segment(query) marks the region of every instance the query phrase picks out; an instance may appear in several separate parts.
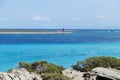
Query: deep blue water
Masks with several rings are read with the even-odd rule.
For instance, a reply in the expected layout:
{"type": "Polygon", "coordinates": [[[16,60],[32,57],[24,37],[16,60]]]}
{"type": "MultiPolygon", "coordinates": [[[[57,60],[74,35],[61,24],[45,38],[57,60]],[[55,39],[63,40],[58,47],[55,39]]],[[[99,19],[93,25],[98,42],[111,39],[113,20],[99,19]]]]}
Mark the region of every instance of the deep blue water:
{"type": "Polygon", "coordinates": [[[0,62],[1,66],[0,67],[0,71],[6,71],[11,68],[17,67],[18,66],[18,62],[24,61],[27,62],[31,62],[39,60],[46,60],[53,63],[64,66],[64,67],[69,68],[70,68],[71,65],[76,63],[77,61],[86,59],[86,58],[94,56],[113,56],[119,58],[120,58],[120,31],[118,30],[111,32],[108,30],[71,30],[74,32],[71,34],[32,34],[34,35],[26,34],[21,35],[19,34],[1,34],[0,37],[0,62]]]}

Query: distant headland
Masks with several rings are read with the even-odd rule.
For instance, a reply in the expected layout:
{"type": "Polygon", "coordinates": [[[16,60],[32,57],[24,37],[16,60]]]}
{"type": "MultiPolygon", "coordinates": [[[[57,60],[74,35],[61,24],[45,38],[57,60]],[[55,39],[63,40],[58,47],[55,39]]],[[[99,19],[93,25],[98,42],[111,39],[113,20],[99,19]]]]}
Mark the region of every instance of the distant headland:
{"type": "Polygon", "coordinates": [[[53,31],[47,31],[43,30],[45,31],[38,29],[0,29],[0,34],[69,34],[73,32],[71,31],[66,31],[63,29],[61,29],[53,31]]]}

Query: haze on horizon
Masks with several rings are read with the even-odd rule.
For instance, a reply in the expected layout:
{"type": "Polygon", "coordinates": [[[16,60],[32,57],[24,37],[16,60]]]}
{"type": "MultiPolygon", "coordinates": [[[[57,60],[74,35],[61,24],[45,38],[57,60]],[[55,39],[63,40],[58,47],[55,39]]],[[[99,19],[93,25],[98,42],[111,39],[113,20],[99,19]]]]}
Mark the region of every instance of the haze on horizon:
{"type": "Polygon", "coordinates": [[[109,28],[120,29],[120,0],[0,0],[0,28],[4,29],[8,28],[9,29],[16,28],[20,29],[21,28],[40,28],[62,28],[77,28],[81,29],[91,28],[100,29],[109,28]]]}

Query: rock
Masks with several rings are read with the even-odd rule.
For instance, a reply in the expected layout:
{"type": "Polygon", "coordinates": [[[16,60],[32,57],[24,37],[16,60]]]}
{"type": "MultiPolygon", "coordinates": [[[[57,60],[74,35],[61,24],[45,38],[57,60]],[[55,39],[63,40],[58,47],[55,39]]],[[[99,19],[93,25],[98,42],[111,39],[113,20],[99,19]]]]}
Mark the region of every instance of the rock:
{"type": "Polygon", "coordinates": [[[68,77],[72,78],[72,80],[84,80],[83,75],[85,73],[73,70],[65,69],[67,70],[62,71],[62,73],[68,77]]]}
{"type": "Polygon", "coordinates": [[[42,80],[42,79],[39,74],[33,73],[29,73],[26,69],[22,68],[20,69],[14,69],[10,72],[6,73],[8,72],[1,72],[0,75],[0,80],[42,80]]]}
{"type": "Polygon", "coordinates": [[[106,68],[98,67],[99,68],[94,68],[92,71],[96,73],[97,75],[98,76],[111,79],[114,80],[120,80],[120,70],[113,69],[109,68],[110,69],[106,68]]]}

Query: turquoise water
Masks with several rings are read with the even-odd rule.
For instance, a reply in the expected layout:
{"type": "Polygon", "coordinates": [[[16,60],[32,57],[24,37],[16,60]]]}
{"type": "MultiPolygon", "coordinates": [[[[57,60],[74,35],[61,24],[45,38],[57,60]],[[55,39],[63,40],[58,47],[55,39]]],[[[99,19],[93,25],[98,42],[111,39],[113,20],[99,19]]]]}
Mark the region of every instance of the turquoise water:
{"type": "Polygon", "coordinates": [[[0,67],[0,71],[5,71],[11,68],[17,67],[18,66],[18,62],[24,61],[27,62],[31,62],[39,60],[46,60],[50,62],[64,66],[67,68],[70,68],[73,63],[74,65],[77,61],[81,60],[85,60],[83,59],[94,56],[113,56],[119,58],[120,58],[120,43],[118,42],[116,43],[85,43],[69,44],[13,44],[1,44],[0,47],[0,62],[1,66],[0,67]]]}
{"type": "MultiPolygon", "coordinates": [[[[112,32],[111,32],[107,30],[81,30],[75,29],[77,30],[70,30],[74,32],[71,34],[43,34],[39,35],[35,34],[27,34],[29,35],[22,34],[16,35],[18,34],[0,34],[0,71],[7,71],[8,69],[18,67],[18,63],[22,61],[27,62],[31,62],[39,60],[46,60],[52,63],[54,63],[60,65],[61,65],[67,68],[71,68],[71,65],[76,63],[77,61],[86,59],[87,58],[95,56],[113,56],[119,58],[120,58],[120,30],[116,30],[112,32]]],[[[50,30],[53,31],[57,31],[55,30],[50,30]]]]}

